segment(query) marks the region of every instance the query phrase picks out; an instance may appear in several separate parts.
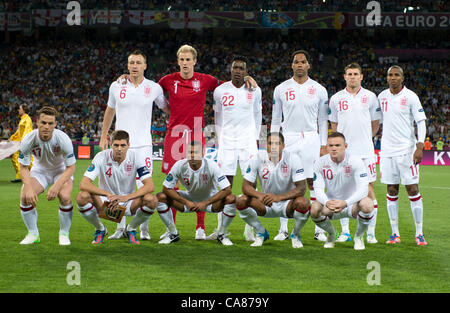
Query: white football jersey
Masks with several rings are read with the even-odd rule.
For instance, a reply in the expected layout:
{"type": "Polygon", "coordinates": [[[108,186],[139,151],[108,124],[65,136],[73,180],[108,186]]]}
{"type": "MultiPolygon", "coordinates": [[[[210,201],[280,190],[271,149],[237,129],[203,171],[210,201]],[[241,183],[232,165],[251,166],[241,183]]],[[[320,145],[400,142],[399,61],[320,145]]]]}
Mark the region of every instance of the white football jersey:
{"type": "Polygon", "coordinates": [[[414,122],[419,122],[427,119],[419,98],[415,93],[404,86],[402,90],[397,94],[393,95],[389,89],[382,91],[378,97],[382,111],[382,120],[383,126],[381,142],[381,156],[388,157],[397,156],[407,154],[414,150],[416,142],[414,127],[414,122]]]}
{"type": "Polygon", "coordinates": [[[106,190],[116,195],[127,195],[135,192],[136,186],[136,175],[142,181],[148,178],[152,177],[151,173],[144,162],[138,157],[134,150],[130,149],[127,152],[126,158],[120,164],[113,159],[113,149],[108,149],[97,153],[89,167],[83,175],[93,181],[99,176],[99,188],[106,190]]]}
{"type": "Polygon", "coordinates": [[[231,185],[215,161],[203,158],[201,167],[197,170],[193,170],[190,166],[187,159],[183,159],[176,162],[171,169],[164,182],[163,185],[167,188],[173,189],[179,181],[194,198],[201,198],[206,199],[216,192],[218,188],[221,190],[226,188],[231,185]]]}
{"type": "Polygon", "coordinates": [[[267,193],[282,194],[295,188],[294,182],[296,182],[307,179],[304,175],[304,169],[300,158],[294,153],[284,150],[283,151],[281,160],[276,164],[270,161],[269,156],[266,150],[260,150],[257,155],[250,160],[249,166],[244,175],[244,179],[254,184],[258,178],[260,182],[262,193],[267,193]]]}
{"type": "Polygon", "coordinates": [[[313,180],[314,189],[326,189],[326,196],[330,199],[345,200],[349,206],[367,196],[369,181],[366,168],[360,157],[346,153],[343,161],[338,164],[333,161],[332,160],[329,154],[322,156],[314,163],[314,176],[313,180]],[[359,189],[365,187],[367,190],[363,195],[356,198],[352,197],[358,194],[359,189]]]}
{"type": "Polygon", "coordinates": [[[262,106],[261,101],[262,93],[259,87],[254,91],[250,91],[244,85],[239,88],[235,87],[231,81],[224,83],[215,89],[213,94],[215,115],[216,132],[219,138],[219,147],[240,149],[248,147],[250,143],[254,143],[259,138],[262,116],[262,106]]]}
{"type": "Polygon", "coordinates": [[[31,153],[34,157],[34,161],[33,168],[48,169],[48,170],[60,168],[65,168],[66,166],[70,166],[76,163],[76,160],[74,155],[72,142],[68,135],[59,129],[54,129],[53,134],[51,139],[47,141],[42,141],[39,137],[39,130],[35,129],[25,136],[20,145],[19,163],[25,166],[31,165],[31,153]]]}
{"type": "Polygon", "coordinates": [[[165,107],[165,102],[163,90],[160,85],[150,80],[144,78],[143,82],[136,87],[128,79],[125,85],[116,81],[111,84],[109,91],[108,106],[116,111],[116,117],[115,130],[124,130],[128,132],[130,137],[130,147],[152,146],[151,127],[153,103],[154,101],[161,109],[165,107]]]}
{"type": "Polygon", "coordinates": [[[274,90],[271,129],[271,132],[279,132],[281,127],[283,133],[317,132],[319,123],[319,132],[321,139],[321,145],[326,145],[328,126],[328,95],[326,89],[317,82],[310,78],[302,84],[298,83],[292,78],[278,85],[274,90]]]}
{"type": "Polygon", "coordinates": [[[355,96],[350,93],[345,89],[341,90],[331,97],[330,102],[329,121],[337,124],[337,131],[344,134],[348,145],[347,152],[351,154],[358,155],[363,158],[374,156],[374,147],[372,139],[372,131],[371,122],[377,120],[381,120],[381,110],[377,97],[373,92],[361,87],[355,96]]]}

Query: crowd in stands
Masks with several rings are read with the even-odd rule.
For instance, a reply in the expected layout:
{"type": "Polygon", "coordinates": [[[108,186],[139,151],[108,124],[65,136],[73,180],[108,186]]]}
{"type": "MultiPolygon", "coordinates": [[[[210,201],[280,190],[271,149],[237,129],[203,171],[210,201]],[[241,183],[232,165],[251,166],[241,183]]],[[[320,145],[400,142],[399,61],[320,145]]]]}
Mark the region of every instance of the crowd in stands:
{"type": "MultiPolygon", "coordinates": [[[[336,11],[357,12],[365,12],[368,0],[350,0],[346,1],[336,0],[263,0],[249,1],[241,0],[235,1],[223,0],[213,1],[191,0],[178,0],[174,1],[162,0],[111,0],[77,0],[83,9],[110,9],[133,10],[141,9],[144,10],[174,10],[183,11],[187,10],[212,11],[258,11],[262,10],[291,11],[321,11],[332,12],[336,11]]],[[[413,12],[448,12],[450,7],[449,2],[444,0],[389,0],[385,1],[380,1],[382,12],[404,12],[405,8],[413,12]]],[[[36,9],[65,9],[67,5],[67,1],[23,0],[15,0],[13,1],[0,1],[0,12],[4,11],[15,12],[26,12],[36,9]]]]}
{"type": "MultiPolygon", "coordinates": [[[[213,75],[222,80],[230,80],[229,67],[233,54],[241,54],[249,57],[249,73],[257,81],[263,92],[263,124],[269,125],[271,120],[272,94],[277,85],[292,76],[291,63],[291,53],[298,49],[308,50],[313,58],[310,76],[326,87],[330,96],[344,88],[343,67],[348,63],[356,61],[363,67],[364,75],[363,86],[377,94],[387,88],[386,71],[391,64],[380,62],[373,50],[377,48],[397,48],[414,49],[418,46],[443,49],[448,48],[448,41],[435,39],[429,34],[412,33],[414,40],[401,33],[387,42],[385,32],[369,36],[365,31],[348,33],[344,32],[302,30],[292,31],[285,35],[278,31],[269,31],[263,34],[250,31],[234,36],[224,33],[185,31],[166,30],[155,32],[150,30],[131,40],[105,38],[85,41],[44,39],[36,41],[31,38],[0,46],[0,85],[2,92],[0,98],[0,132],[2,139],[14,132],[18,124],[17,107],[24,102],[32,108],[31,117],[43,105],[53,104],[60,112],[59,128],[67,132],[73,139],[80,140],[85,133],[94,141],[99,137],[110,84],[122,74],[127,72],[127,55],[137,48],[147,53],[148,67],[145,76],[155,82],[165,75],[179,70],[176,61],[176,50],[181,44],[188,43],[193,45],[199,53],[196,71],[213,75]]],[[[416,92],[420,98],[428,118],[428,136],[434,144],[441,138],[447,146],[450,133],[449,80],[449,60],[433,60],[415,59],[400,63],[405,72],[405,85],[416,92]]],[[[153,138],[157,144],[163,140],[168,118],[155,106],[153,112],[153,138]]],[[[212,93],[207,96],[205,111],[206,124],[213,124],[212,93]]]]}

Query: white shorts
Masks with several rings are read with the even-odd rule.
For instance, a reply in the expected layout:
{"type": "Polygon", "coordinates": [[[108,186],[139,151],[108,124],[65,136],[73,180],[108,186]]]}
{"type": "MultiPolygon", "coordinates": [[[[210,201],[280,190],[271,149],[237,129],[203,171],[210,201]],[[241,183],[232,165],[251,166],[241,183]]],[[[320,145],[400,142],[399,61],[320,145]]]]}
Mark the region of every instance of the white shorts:
{"type": "Polygon", "coordinates": [[[354,203],[351,207],[349,206],[348,206],[341,211],[342,212],[337,213],[333,213],[332,217],[331,215],[331,220],[336,220],[346,218],[350,218],[355,219],[355,218],[352,214],[352,208],[355,204],[354,203]]]}
{"type": "Polygon", "coordinates": [[[226,176],[235,176],[236,174],[238,163],[242,174],[245,172],[249,164],[251,158],[258,153],[258,150],[255,141],[254,145],[250,146],[246,148],[238,149],[227,149],[226,147],[222,148],[220,146],[218,150],[217,161],[218,165],[226,176]]]}
{"type": "Polygon", "coordinates": [[[362,160],[367,170],[368,177],[369,181],[369,183],[375,182],[377,179],[377,171],[376,167],[377,157],[376,155],[371,156],[373,157],[362,158],[362,160]]]}
{"type": "Polygon", "coordinates": [[[273,206],[266,206],[266,215],[262,216],[263,217],[268,218],[281,217],[288,218],[286,212],[288,205],[291,200],[283,200],[285,201],[275,202],[271,205],[273,206]]]}
{"type": "Polygon", "coordinates": [[[384,184],[393,185],[397,185],[401,183],[403,185],[411,185],[419,183],[419,165],[415,165],[413,161],[413,153],[409,153],[404,155],[392,157],[385,157],[381,156],[380,161],[380,181],[384,184]]]}
{"type": "MultiPolygon", "coordinates": [[[[119,205],[122,206],[126,207],[125,217],[126,216],[131,216],[131,207],[133,200],[128,200],[130,201],[123,202],[119,202],[119,205]]],[[[100,196],[102,203],[105,203],[103,202],[108,201],[106,196],[100,196]]]]}
{"type": "Polygon", "coordinates": [[[313,178],[314,175],[313,170],[313,165],[315,161],[319,159],[320,155],[320,138],[318,132],[300,132],[302,133],[288,134],[284,134],[285,142],[285,150],[288,151],[295,152],[300,158],[302,162],[304,169],[304,173],[306,178],[313,178]]]}
{"type": "Polygon", "coordinates": [[[151,145],[147,146],[145,146],[134,148],[129,148],[136,152],[136,154],[139,161],[140,159],[147,167],[150,172],[151,176],[153,173],[153,165],[152,150],[153,150],[151,145]]]}
{"type": "MultiPolygon", "coordinates": [[[[45,190],[49,186],[55,183],[60,177],[65,170],[67,168],[63,167],[59,168],[50,170],[49,169],[45,169],[35,166],[31,168],[30,175],[30,176],[36,179],[43,188],[45,190]]],[[[71,178],[73,182],[73,175],[71,178]]]]}
{"type": "MultiPolygon", "coordinates": [[[[183,190],[179,190],[177,191],[179,195],[188,200],[194,202],[199,202],[204,201],[210,198],[215,195],[218,191],[215,190],[211,191],[210,195],[202,195],[204,196],[197,195],[193,195],[187,191],[183,190]]],[[[190,213],[194,211],[189,211],[187,207],[185,205],[184,208],[184,212],[186,213],[190,213]]],[[[207,206],[206,210],[210,212],[211,212],[212,204],[211,204],[207,206]]]]}

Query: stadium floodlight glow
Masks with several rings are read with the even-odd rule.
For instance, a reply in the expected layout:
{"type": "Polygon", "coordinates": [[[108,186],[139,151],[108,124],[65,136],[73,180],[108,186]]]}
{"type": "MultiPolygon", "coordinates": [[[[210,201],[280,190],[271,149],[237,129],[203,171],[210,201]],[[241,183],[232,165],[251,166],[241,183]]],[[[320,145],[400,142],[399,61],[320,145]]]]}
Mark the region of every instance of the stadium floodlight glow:
{"type": "Polygon", "coordinates": [[[168,11],[170,11],[171,7],[170,5],[168,8],[168,11]]]}
{"type": "Polygon", "coordinates": [[[413,11],[414,9],[414,7],[408,7],[408,11],[413,11]]]}

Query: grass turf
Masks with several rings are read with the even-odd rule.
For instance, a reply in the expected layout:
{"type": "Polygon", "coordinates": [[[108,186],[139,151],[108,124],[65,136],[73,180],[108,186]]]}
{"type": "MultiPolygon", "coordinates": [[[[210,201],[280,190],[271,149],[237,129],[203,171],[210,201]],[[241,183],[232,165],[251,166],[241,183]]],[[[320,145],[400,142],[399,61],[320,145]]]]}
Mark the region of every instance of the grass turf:
{"type": "MultiPolygon", "coordinates": [[[[133,246],[126,240],[106,240],[102,246],[91,246],[94,230],[75,209],[70,236],[72,245],[64,247],[58,245],[58,204],[54,201],[49,203],[42,194],[37,207],[41,243],[27,246],[18,245],[27,233],[18,208],[21,184],[9,183],[15,177],[10,159],[0,160],[0,249],[3,263],[0,269],[0,292],[109,292],[202,293],[206,292],[223,293],[236,292],[241,293],[358,292],[449,292],[450,245],[447,229],[450,218],[448,207],[450,200],[450,167],[440,166],[422,166],[420,189],[424,203],[424,233],[429,245],[425,247],[416,246],[414,238],[414,224],[405,189],[401,187],[399,217],[402,243],[394,246],[384,244],[390,234],[390,227],[385,204],[386,187],[377,181],[375,187],[379,208],[376,234],[379,244],[367,245],[365,251],[353,251],[353,243],[337,243],[334,249],[324,249],[321,242],[313,240],[313,224],[310,220],[302,231],[303,249],[293,249],[289,240],[279,242],[272,240],[279,228],[279,219],[260,219],[272,236],[262,247],[252,248],[242,237],[244,222],[237,216],[229,228],[234,246],[225,247],[214,241],[194,241],[196,214],[177,214],[177,225],[181,238],[180,242],[165,246],[157,243],[165,228],[157,214],[151,217],[150,224],[151,241],[142,241],[140,246],[133,246]],[[66,280],[72,269],[66,267],[71,260],[80,263],[80,285],[69,285],[66,280]],[[371,260],[380,264],[380,285],[369,285],[366,280],[372,269],[367,267],[371,260]]],[[[81,177],[89,165],[89,161],[78,160],[73,195],[74,201],[81,177]]],[[[156,160],[154,178],[156,191],[160,191],[164,175],[160,173],[161,163],[156,160]]],[[[217,219],[213,214],[206,214],[206,228],[208,235],[216,227],[217,219]]],[[[239,174],[235,177],[233,193],[239,195],[243,176],[239,174]]],[[[116,229],[112,222],[105,221],[110,234],[116,229]]],[[[355,230],[357,222],[351,221],[351,231],[355,230]]],[[[335,221],[336,230],[340,230],[339,222],[335,221]]],[[[294,224],[291,219],[289,223],[290,230],[294,224]]]]}

